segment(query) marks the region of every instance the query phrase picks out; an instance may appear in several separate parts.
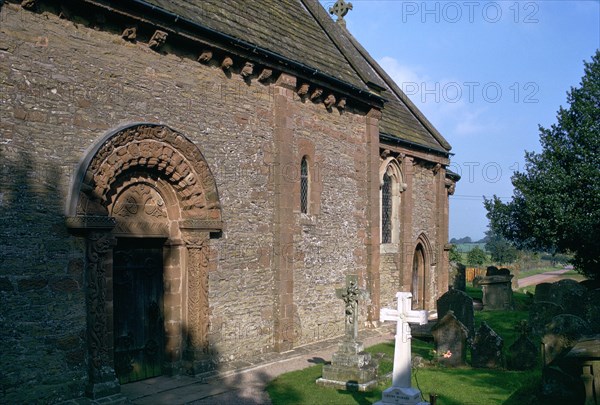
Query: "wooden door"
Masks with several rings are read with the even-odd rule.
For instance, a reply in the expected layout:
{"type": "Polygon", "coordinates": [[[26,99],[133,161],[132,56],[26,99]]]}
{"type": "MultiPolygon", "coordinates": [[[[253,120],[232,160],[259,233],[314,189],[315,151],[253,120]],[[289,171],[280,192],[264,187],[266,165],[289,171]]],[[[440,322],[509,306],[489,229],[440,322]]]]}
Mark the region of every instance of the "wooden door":
{"type": "Polygon", "coordinates": [[[413,263],[412,288],[412,309],[424,309],[425,291],[425,261],[424,252],[421,244],[419,244],[416,249],[414,254],[413,263]]]}
{"type": "Polygon", "coordinates": [[[114,351],[115,370],[120,383],[127,383],[161,375],[165,341],[164,336],[163,293],[163,241],[155,239],[136,239],[120,238],[114,251],[113,275],[114,315],[114,351]]]}

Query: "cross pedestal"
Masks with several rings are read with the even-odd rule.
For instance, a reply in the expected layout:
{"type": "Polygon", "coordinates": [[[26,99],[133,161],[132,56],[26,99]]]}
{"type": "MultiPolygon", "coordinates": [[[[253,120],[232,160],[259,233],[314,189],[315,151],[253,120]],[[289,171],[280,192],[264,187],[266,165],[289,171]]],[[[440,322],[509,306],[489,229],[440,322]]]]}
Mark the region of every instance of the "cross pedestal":
{"type": "Polygon", "coordinates": [[[322,378],[317,379],[317,384],[342,389],[364,391],[372,389],[377,383],[377,363],[371,359],[371,355],[365,351],[362,343],[358,341],[358,300],[365,300],[369,298],[368,292],[358,289],[358,276],[349,274],[346,278],[346,287],[336,290],[336,296],[344,301],[345,336],[338,346],[338,350],[333,354],[331,364],[323,366],[322,378]]]}
{"type": "Polygon", "coordinates": [[[411,310],[412,293],[408,292],[398,292],[396,295],[398,302],[397,309],[382,308],[380,312],[380,320],[397,322],[395,341],[392,386],[384,391],[381,400],[374,405],[384,405],[388,404],[401,405],[425,405],[429,403],[421,401],[421,394],[419,390],[411,387],[411,331],[410,324],[417,324],[422,325],[427,323],[427,311],[419,311],[411,310]]]}

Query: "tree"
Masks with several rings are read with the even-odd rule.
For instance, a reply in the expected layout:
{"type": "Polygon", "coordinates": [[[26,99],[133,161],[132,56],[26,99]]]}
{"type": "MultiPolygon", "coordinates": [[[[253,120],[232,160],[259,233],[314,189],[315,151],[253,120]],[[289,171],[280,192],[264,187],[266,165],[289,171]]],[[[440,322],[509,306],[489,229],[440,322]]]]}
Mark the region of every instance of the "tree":
{"type": "Polygon", "coordinates": [[[509,264],[515,262],[518,256],[518,250],[502,236],[490,229],[490,230],[486,232],[486,241],[485,248],[490,254],[492,260],[499,264],[509,264]]]}
{"type": "Polygon", "coordinates": [[[585,62],[584,74],[579,88],[572,88],[567,94],[568,110],[561,107],[557,113],[557,122],[548,129],[540,126],[541,153],[526,152],[524,172],[516,172],[512,178],[514,193],[512,200],[504,204],[497,196],[484,202],[491,229],[520,248],[555,253],[573,253],[572,263],[577,271],[593,279],[600,279],[600,83],[600,50],[596,50],[591,62],[585,62]]]}
{"type": "Polygon", "coordinates": [[[458,249],[456,245],[452,244],[449,251],[449,261],[452,262],[458,263],[462,262],[462,256],[458,249]]]}
{"type": "Polygon", "coordinates": [[[484,251],[477,246],[467,253],[467,262],[470,266],[477,267],[481,266],[486,262],[487,258],[487,256],[484,251]]]}

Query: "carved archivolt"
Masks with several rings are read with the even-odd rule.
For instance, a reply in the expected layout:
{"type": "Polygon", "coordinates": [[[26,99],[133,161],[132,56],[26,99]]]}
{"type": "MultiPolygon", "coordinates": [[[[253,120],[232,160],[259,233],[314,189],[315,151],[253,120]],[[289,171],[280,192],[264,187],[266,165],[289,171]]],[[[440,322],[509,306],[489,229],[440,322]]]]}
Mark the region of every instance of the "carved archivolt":
{"type": "Polygon", "coordinates": [[[136,172],[151,175],[169,183],[175,192],[184,218],[197,217],[217,221],[221,220],[218,192],[211,172],[204,158],[196,146],[181,134],[165,126],[149,124],[138,124],[121,130],[106,140],[92,157],[84,173],[83,179],[78,190],[74,190],[79,196],[76,215],[109,215],[109,205],[115,203],[112,214],[123,217],[133,215],[132,210],[136,210],[145,192],[149,198],[143,201],[145,214],[160,215],[165,211],[161,207],[161,196],[150,189],[143,191],[141,185],[114,201],[119,188],[114,185],[129,173],[136,172]]]}

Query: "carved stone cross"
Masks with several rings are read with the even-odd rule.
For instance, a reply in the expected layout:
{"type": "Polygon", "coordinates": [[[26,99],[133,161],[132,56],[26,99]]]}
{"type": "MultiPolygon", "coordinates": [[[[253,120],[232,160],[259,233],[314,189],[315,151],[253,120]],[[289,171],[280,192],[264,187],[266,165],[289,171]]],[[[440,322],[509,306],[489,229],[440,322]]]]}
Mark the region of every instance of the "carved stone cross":
{"type": "Polygon", "coordinates": [[[358,276],[354,275],[346,275],[346,288],[336,289],[336,296],[344,301],[345,307],[345,339],[349,341],[356,341],[358,334],[358,301],[368,299],[370,294],[367,291],[358,289],[358,276]]]}
{"type": "Polygon", "coordinates": [[[335,14],[338,18],[337,22],[338,21],[342,21],[344,16],[348,13],[348,11],[353,9],[352,3],[347,3],[343,0],[337,0],[335,4],[329,9],[330,14],[335,14]]]}
{"type": "Polygon", "coordinates": [[[411,387],[411,333],[410,324],[417,324],[422,325],[427,323],[427,310],[416,311],[411,309],[411,303],[412,293],[408,292],[398,292],[396,295],[398,302],[397,309],[382,308],[380,311],[380,320],[397,322],[396,330],[394,356],[392,382],[392,386],[384,391],[382,400],[376,404],[420,404],[420,391],[411,387]]]}

